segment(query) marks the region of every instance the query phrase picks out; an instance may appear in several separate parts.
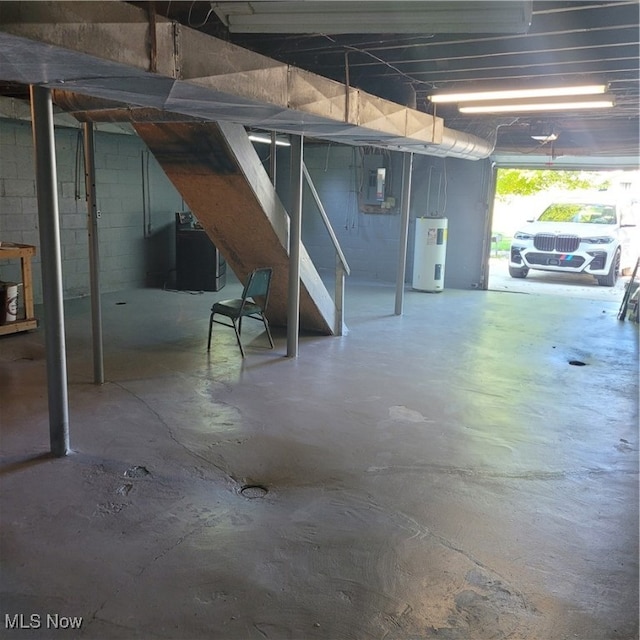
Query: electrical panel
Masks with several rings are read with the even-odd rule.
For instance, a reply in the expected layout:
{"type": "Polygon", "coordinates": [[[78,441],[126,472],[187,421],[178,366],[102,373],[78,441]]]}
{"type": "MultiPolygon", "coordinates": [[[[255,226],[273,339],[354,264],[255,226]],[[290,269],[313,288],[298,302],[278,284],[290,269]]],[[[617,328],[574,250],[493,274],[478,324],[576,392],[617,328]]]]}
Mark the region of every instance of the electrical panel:
{"type": "Polygon", "coordinates": [[[364,156],[363,162],[364,176],[362,195],[362,203],[366,205],[380,205],[385,201],[386,195],[386,175],[387,171],[384,165],[384,159],[382,155],[378,154],[369,154],[364,156]]]}

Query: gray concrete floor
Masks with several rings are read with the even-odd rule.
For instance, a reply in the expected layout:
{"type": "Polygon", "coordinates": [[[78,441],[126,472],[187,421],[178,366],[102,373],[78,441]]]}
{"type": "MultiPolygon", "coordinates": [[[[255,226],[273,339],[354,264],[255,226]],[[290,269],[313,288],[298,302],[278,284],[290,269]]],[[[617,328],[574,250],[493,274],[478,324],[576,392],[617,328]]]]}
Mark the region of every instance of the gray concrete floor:
{"type": "Polygon", "coordinates": [[[489,292],[406,293],[404,316],[394,317],[394,287],[349,282],[347,293],[348,336],[302,336],[299,359],[285,359],[285,333],[275,330],[276,349],[270,350],[257,322],[245,324],[246,360],[241,359],[231,330],[216,326],[212,352],[206,353],[207,318],[211,300],[235,294],[235,286],[204,296],[142,289],[104,296],[106,384],[93,385],[88,299],[66,304],[72,453],[63,459],[49,459],[43,331],[0,338],[2,573],[0,635],[10,638],[154,638],[246,640],[485,640],[598,640],[638,638],[638,326],[615,319],[620,302],[489,292]],[[69,625],[73,617],[83,618],[80,630],[55,630],[55,623],[69,625]],[[240,490],[246,485],[261,485],[269,492],[262,497],[240,490]]]}

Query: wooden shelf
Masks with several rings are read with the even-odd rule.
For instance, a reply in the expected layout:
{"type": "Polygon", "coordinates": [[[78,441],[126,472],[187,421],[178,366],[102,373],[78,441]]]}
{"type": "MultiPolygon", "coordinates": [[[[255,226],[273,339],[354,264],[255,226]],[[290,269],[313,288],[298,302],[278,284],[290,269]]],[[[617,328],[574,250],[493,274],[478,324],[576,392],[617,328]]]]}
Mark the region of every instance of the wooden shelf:
{"type": "Polygon", "coordinates": [[[24,318],[20,319],[0,325],[0,335],[4,335],[17,332],[31,330],[37,328],[38,322],[34,315],[31,259],[36,253],[36,246],[10,243],[2,243],[0,246],[0,260],[16,259],[20,258],[21,264],[22,281],[24,301],[24,318]]]}

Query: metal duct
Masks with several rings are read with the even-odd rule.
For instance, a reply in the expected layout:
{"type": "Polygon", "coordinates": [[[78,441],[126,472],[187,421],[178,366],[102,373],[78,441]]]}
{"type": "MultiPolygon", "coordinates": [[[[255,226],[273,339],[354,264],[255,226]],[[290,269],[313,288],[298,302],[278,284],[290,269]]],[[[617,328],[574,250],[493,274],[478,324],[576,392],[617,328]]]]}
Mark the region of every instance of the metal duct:
{"type": "Polygon", "coordinates": [[[153,25],[155,31],[154,46],[149,46],[147,12],[125,3],[63,2],[36,3],[4,1],[2,5],[3,22],[0,26],[0,80],[47,86],[130,105],[193,118],[203,121],[228,121],[267,130],[278,131],[353,145],[366,145],[427,155],[450,156],[468,159],[487,158],[494,147],[484,139],[445,128],[442,119],[383,99],[334,81],[263,56],[159,17],[153,25]]]}
{"type": "MultiPolygon", "coordinates": [[[[130,106],[124,104],[62,90],[55,90],[53,94],[53,100],[56,105],[82,122],[102,123],[107,122],[117,123],[174,122],[197,122],[201,119],[151,108],[130,106]]],[[[476,136],[444,127],[442,131],[442,142],[437,145],[405,145],[398,143],[397,150],[441,157],[455,157],[463,159],[476,159],[489,156],[493,150],[493,146],[476,136]]],[[[377,146],[369,140],[359,138],[356,143],[343,137],[333,138],[327,135],[325,139],[342,143],[377,146]]],[[[379,145],[389,148],[389,143],[379,145]]]]}
{"type": "Polygon", "coordinates": [[[52,98],[55,105],[81,122],[105,123],[103,122],[120,123],[187,122],[197,122],[202,120],[187,115],[165,111],[156,108],[132,106],[114,101],[90,96],[64,90],[57,89],[52,92],[52,98]]]}

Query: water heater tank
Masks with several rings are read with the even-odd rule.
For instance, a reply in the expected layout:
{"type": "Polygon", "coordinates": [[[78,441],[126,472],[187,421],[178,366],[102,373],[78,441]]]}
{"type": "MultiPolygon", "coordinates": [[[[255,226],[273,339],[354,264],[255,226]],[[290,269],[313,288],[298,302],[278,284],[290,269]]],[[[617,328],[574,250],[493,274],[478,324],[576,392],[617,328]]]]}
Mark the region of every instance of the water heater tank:
{"type": "Polygon", "coordinates": [[[448,219],[443,217],[423,217],[416,219],[412,287],[416,290],[430,292],[441,292],[444,287],[444,280],[448,219]]]}

